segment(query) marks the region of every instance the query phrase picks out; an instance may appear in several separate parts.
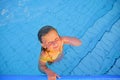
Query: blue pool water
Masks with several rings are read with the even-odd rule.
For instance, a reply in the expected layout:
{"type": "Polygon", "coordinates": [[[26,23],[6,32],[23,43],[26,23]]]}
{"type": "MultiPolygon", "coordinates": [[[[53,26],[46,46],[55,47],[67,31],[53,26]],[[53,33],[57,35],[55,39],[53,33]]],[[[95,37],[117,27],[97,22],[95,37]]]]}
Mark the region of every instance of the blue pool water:
{"type": "Polygon", "coordinates": [[[6,0],[0,0],[0,75],[45,75],[39,71],[38,68],[38,63],[40,52],[41,45],[40,44],[37,37],[37,33],[40,28],[45,25],[51,25],[55,27],[58,31],[61,36],[71,36],[79,38],[82,42],[82,45],[78,47],[67,45],[64,46],[64,56],[62,60],[49,66],[49,68],[56,72],[58,74],[64,76],[68,75],[72,76],[77,75],[83,76],[104,75],[120,75],[120,20],[120,0],[50,0],[52,1],[46,0],[10,0],[12,1],[6,0]]]}

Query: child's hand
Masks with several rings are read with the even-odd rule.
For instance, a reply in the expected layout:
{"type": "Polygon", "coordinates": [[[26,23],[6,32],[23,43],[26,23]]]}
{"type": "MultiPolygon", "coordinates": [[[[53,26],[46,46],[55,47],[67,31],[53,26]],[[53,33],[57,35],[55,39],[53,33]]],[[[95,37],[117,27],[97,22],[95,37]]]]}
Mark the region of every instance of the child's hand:
{"type": "Polygon", "coordinates": [[[51,71],[50,70],[47,74],[48,76],[48,80],[56,80],[56,78],[60,78],[61,77],[57,74],[51,71]]]}

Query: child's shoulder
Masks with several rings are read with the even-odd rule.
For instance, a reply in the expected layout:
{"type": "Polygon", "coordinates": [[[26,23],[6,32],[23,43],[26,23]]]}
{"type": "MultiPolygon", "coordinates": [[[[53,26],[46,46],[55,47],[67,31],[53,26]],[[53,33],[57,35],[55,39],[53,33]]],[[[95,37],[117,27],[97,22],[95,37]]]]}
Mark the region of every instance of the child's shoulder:
{"type": "Polygon", "coordinates": [[[65,36],[61,36],[61,40],[63,41],[66,40],[67,37],[65,36]]]}
{"type": "Polygon", "coordinates": [[[70,37],[66,36],[62,36],[61,39],[64,44],[68,42],[70,37]]]}
{"type": "Polygon", "coordinates": [[[41,51],[40,58],[40,62],[42,62],[46,63],[47,61],[47,57],[48,57],[45,51],[41,51]]]}

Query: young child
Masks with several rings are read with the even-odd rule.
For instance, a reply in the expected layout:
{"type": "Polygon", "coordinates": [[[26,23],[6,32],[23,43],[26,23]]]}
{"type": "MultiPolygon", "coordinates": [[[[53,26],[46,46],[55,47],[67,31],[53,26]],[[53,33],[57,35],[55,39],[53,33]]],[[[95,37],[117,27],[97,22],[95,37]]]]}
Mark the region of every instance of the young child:
{"type": "Polygon", "coordinates": [[[39,66],[40,64],[39,68],[48,75],[48,80],[56,80],[56,77],[60,78],[59,77],[59,75],[54,72],[47,67],[46,63],[52,63],[58,61],[62,56],[63,45],[65,44],[69,44],[75,46],[79,46],[81,45],[81,41],[78,39],[74,37],[63,37],[59,35],[56,29],[51,26],[48,25],[43,27],[39,30],[38,34],[38,38],[41,44],[42,48],[41,47],[41,52],[39,62],[39,66]]]}

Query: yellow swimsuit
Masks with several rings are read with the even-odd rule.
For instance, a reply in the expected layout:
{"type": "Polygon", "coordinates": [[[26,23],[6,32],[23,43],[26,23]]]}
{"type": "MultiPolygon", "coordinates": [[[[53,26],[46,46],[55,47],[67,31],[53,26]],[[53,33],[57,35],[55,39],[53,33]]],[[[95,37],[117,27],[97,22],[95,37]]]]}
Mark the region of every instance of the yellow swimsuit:
{"type": "Polygon", "coordinates": [[[59,54],[55,56],[51,56],[50,57],[49,52],[45,52],[46,55],[43,56],[42,54],[40,57],[40,61],[45,62],[45,63],[48,62],[54,62],[58,60],[58,59],[62,57],[62,55],[63,43],[62,44],[60,50],[57,54],[59,54]]]}
{"type": "Polygon", "coordinates": [[[45,62],[45,63],[48,62],[53,62],[57,61],[58,58],[61,57],[62,53],[60,53],[57,55],[52,57],[48,55],[42,56],[40,57],[40,61],[45,62]]]}

